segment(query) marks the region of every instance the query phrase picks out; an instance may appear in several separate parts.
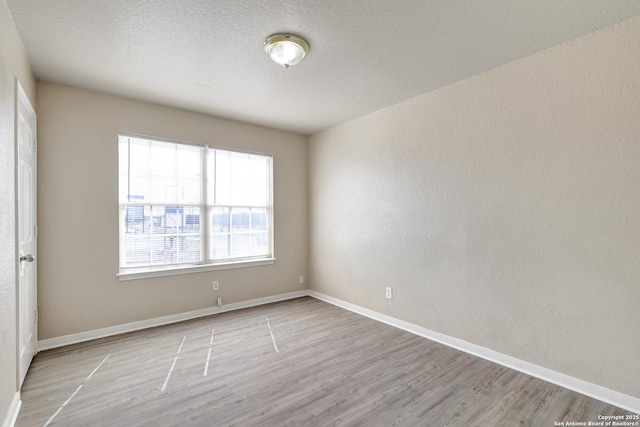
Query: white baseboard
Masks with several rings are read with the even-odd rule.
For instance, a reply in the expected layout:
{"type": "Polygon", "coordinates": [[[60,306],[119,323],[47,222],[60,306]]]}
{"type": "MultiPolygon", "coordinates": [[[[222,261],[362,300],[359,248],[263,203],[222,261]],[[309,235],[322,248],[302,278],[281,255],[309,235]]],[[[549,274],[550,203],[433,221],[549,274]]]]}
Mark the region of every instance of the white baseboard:
{"type": "MultiPolygon", "coordinates": [[[[640,398],[630,396],[523,360],[459,339],[389,316],[347,302],[315,291],[303,290],[198,310],[99,329],[38,341],[38,350],[44,350],[153,327],[240,309],[307,296],[315,298],[401,329],[459,350],[541,379],[616,406],[629,411],[640,414],[640,398]]],[[[11,407],[15,409],[15,417],[17,417],[20,405],[19,392],[11,407]]],[[[8,414],[3,427],[12,427],[13,423],[7,424],[13,410],[8,414]]]]}
{"type": "Polygon", "coordinates": [[[21,399],[21,395],[19,391],[14,394],[14,396],[8,411],[5,417],[3,422],[2,427],[14,427],[15,423],[17,419],[22,402],[21,399]]]}
{"type": "Polygon", "coordinates": [[[203,309],[124,324],[78,333],[38,341],[38,351],[50,349],[120,334],[178,322],[230,311],[276,302],[307,296],[309,291],[303,290],[235,303],[218,306],[210,307],[203,309]]]}
{"type": "Polygon", "coordinates": [[[633,397],[553,370],[522,360],[498,352],[475,344],[439,333],[356,305],[315,291],[308,291],[309,296],[362,315],[462,351],[541,379],[635,413],[640,414],[640,398],[633,397]]]}

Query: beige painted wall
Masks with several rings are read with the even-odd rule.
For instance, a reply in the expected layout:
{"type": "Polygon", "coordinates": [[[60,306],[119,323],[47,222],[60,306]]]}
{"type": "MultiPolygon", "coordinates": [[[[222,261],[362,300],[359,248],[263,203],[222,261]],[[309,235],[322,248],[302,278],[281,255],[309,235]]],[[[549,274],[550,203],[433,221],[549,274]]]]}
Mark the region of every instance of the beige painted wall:
{"type": "Polygon", "coordinates": [[[5,0],[0,0],[0,423],[4,420],[17,389],[16,374],[17,370],[16,315],[16,272],[17,258],[16,254],[15,185],[15,78],[20,81],[31,101],[35,106],[35,79],[27,56],[9,13],[5,0]]]}
{"type": "Polygon", "coordinates": [[[305,289],[306,285],[298,285],[298,276],[307,272],[307,188],[306,167],[307,149],[305,137],[294,134],[48,83],[38,82],[39,178],[38,210],[40,227],[39,244],[39,286],[40,340],[214,306],[216,297],[211,288],[212,279],[219,280],[224,303],[231,303],[305,289]],[[275,252],[278,261],[273,265],[119,282],[116,276],[118,269],[118,232],[117,141],[118,131],[268,153],[274,156],[275,252]]]}
{"type": "Polygon", "coordinates": [[[310,289],[636,397],[640,397],[640,335],[640,58],[640,17],[311,136],[309,140],[310,230],[310,289]],[[394,300],[384,299],[384,286],[393,286],[394,300]]]}

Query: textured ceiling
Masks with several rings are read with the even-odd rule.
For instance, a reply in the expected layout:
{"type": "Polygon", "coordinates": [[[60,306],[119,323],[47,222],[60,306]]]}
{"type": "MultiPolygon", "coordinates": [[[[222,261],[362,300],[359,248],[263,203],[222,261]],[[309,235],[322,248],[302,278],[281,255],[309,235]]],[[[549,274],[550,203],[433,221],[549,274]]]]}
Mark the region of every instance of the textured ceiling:
{"type": "Polygon", "coordinates": [[[38,78],[47,81],[157,103],[301,133],[308,134],[342,123],[589,33],[640,14],[640,0],[459,0],[455,1],[437,0],[287,0],[6,0],[38,78]],[[271,62],[263,50],[264,39],[274,32],[292,32],[305,37],[312,47],[309,54],[302,63],[287,70],[271,62]]]}

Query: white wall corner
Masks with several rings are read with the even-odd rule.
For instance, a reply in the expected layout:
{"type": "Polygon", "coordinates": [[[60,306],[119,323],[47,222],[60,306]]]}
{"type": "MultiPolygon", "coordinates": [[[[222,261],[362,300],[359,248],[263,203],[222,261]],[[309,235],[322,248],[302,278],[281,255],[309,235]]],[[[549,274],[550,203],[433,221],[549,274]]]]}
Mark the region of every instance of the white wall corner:
{"type": "Polygon", "coordinates": [[[625,394],[534,364],[469,342],[445,335],[399,319],[379,313],[318,292],[309,290],[309,296],[390,325],[428,339],[518,371],[585,395],[635,413],[640,414],[640,398],[635,397],[625,394]]]}
{"type": "Polygon", "coordinates": [[[17,419],[22,402],[21,399],[21,395],[19,391],[14,394],[14,396],[8,411],[5,417],[3,422],[2,427],[14,427],[17,419]]]}
{"type": "Polygon", "coordinates": [[[134,322],[73,334],[38,341],[38,351],[41,351],[64,346],[135,331],[179,322],[220,313],[242,309],[301,297],[308,296],[308,290],[301,290],[287,293],[218,306],[182,313],[134,322]]]}

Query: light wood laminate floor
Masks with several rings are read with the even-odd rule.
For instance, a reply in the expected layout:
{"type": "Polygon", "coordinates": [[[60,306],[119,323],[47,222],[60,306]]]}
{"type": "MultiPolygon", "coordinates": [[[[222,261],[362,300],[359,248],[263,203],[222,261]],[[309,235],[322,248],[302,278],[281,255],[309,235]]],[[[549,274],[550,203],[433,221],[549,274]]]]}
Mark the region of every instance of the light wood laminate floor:
{"type": "Polygon", "coordinates": [[[317,300],[307,297],[236,311],[42,352],[34,360],[22,390],[23,403],[17,422],[17,426],[409,426],[550,426],[563,421],[598,421],[598,415],[629,414],[618,408],[317,300]]]}

